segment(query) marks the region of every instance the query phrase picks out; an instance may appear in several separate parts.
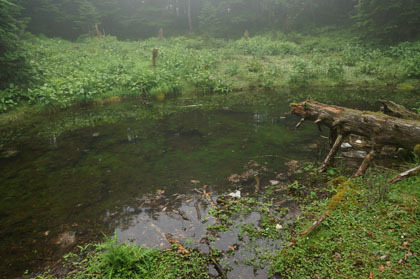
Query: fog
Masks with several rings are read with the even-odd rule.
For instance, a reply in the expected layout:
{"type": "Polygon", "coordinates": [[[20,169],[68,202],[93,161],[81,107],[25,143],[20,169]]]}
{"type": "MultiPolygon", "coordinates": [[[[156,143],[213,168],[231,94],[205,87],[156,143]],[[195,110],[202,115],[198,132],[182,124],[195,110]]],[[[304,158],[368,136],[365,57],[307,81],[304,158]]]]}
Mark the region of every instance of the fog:
{"type": "Polygon", "coordinates": [[[97,24],[99,32],[116,36],[120,39],[141,39],[157,35],[158,31],[162,28],[166,37],[191,33],[209,36],[232,38],[240,37],[246,29],[252,34],[270,31],[292,32],[305,31],[309,32],[314,28],[334,25],[353,28],[352,30],[365,38],[377,38],[384,41],[398,41],[411,39],[417,36],[420,23],[419,13],[420,9],[418,2],[406,0],[391,1],[323,0],[104,0],[36,0],[32,1],[20,1],[23,8],[21,16],[27,23],[27,30],[33,33],[75,40],[82,35],[95,35],[97,24]]]}

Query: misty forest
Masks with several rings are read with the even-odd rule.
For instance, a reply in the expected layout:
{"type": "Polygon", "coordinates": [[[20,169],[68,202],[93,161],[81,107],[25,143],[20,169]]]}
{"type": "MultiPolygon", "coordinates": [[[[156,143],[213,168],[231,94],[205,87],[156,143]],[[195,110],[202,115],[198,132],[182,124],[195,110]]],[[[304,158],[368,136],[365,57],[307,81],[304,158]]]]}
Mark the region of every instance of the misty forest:
{"type": "Polygon", "coordinates": [[[333,278],[420,278],[420,2],[416,0],[23,0],[0,0],[0,279],[19,278],[53,279],[64,278],[169,278],[306,278],[310,279],[333,278]]]}

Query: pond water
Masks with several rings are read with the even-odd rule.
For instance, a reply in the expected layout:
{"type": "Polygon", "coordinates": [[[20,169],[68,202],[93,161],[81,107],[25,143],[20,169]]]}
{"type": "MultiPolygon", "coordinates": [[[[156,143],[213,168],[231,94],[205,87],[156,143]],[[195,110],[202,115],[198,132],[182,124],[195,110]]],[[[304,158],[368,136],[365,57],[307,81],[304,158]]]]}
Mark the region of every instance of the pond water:
{"type": "MultiPolygon", "coordinates": [[[[135,99],[99,106],[79,109],[56,114],[39,115],[23,123],[1,128],[0,164],[0,278],[13,278],[21,275],[25,270],[34,271],[49,262],[53,262],[77,245],[102,239],[103,235],[115,232],[121,240],[128,240],[151,247],[167,246],[161,234],[169,232],[187,238],[200,239],[207,225],[194,219],[195,189],[208,184],[214,195],[235,189],[226,179],[233,173],[241,173],[248,161],[253,160],[266,165],[273,173],[286,170],[285,163],[291,160],[315,161],[321,158],[324,142],[315,125],[308,124],[297,130],[293,129],[298,119],[284,114],[288,111],[288,98],[272,94],[268,97],[262,94],[256,97],[265,101],[229,103],[222,101],[215,105],[191,98],[148,103],[135,99]],[[319,144],[308,149],[308,144],[319,144]]],[[[353,106],[370,107],[362,101],[353,106]]],[[[197,204],[205,214],[205,204],[197,204]]],[[[246,218],[258,219],[251,215],[246,218]]]]}

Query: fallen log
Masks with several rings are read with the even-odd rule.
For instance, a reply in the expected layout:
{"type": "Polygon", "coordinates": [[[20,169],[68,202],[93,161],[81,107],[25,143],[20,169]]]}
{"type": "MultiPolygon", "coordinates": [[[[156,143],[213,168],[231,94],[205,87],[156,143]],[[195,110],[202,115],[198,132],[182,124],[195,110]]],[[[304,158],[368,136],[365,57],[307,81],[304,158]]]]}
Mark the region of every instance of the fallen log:
{"type": "Polygon", "coordinates": [[[386,114],[392,116],[404,119],[419,120],[420,120],[420,115],[417,113],[413,112],[409,110],[403,106],[391,101],[387,100],[380,100],[378,101],[382,104],[381,111],[386,114]]]}
{"type": "Polygon", "coordinates": [[[362,164],[356,174],[358,176],[363,174],[376,153],[380,151],[384,145],[387,145],[414,150],[415,146],[420,144],[420,121],[411,119],[404,119],[387,115],[381,112],[375,112],[363,111],[325,104],[312,100],[308,100],[300,103],[291,104],[292,110],[292,114],[299,116],[301,119],[314,121],[318,125],[322,125],[327,126],[330,130],[330,141],[334,143],[327,157],[321,166],[319,170],[321,172],[325,171],[338,151],[342,142],[351,134],[362,136],[369,140],[372,144],[372,150],[365,158],[362,164]]]}

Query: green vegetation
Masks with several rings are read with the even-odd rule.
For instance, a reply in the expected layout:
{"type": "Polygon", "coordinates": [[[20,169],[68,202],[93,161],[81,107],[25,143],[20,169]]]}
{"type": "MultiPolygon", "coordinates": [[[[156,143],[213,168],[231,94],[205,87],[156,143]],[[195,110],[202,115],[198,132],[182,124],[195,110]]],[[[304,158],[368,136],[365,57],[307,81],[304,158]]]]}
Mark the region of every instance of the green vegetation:
{"type": "Polygon", "coordinates": [[[347,36],[337,32],[326,35],[322,29],[317,37],[295,34],[283,35],[274,40],[269,36],[256,36],[249,39],[232,40],[178,37],[161,41],[156,39],[151,39],[140,42],[121,42],[110,36],[99,39],[85,39],[77,43],[73,43],[59,39],[35,38],[25,41],[24,46],[30,54],[32,67],[37,70],[33,77],[32,85],[28,88],[13,84],[1,91],[0,108],[4,112],[20,104],[40,105],[52,109],[65,108],[74,104],[101,103],[103,99],[121,96],[138,96],[147,97],[154,96],[160,99],[183,92],[224,93],[241,90],[263,90],[288,87],[311,86],[309,87],[342,86],[362,87],[383,86],[398,87],[402,89],[417,88],[420,74],[420,43],[402,43],[395,46],[381,49],[363,46],[356,42],[350,43],[351,35],[347,36]],[[157,67],[151,67],[151,53],[154,48],[159,48],[157,67]]]}
{"type": "Polygon", "coordinates": [[[5,0],[1,0],[0,3],[0,79],[0,90],[5,89],[0,96],[1,102],[6,105],[0,104],[0,111],[2,110],[2,106],[10,106],[14,105],[14,100],[15,96],[8,89],[13,90],[14,84],[23,84],[27,82],[31,74],[33,74],[27,60],[27,53],[20,39],[20,33],[22,33],[24,29],[24,21],[16,18],[20,12],[21,8],[15,4],[5,0]]]}
{"type": "MultiPolygon", "coordinates": [[[[418,278],[420,261],[417,256],[420,251],[420,235],[419,224],[420,208],[418,202],[420,195],[420,178],[416,177],[393,185],[389,185],[390,173],[376,169],[375,172],[362,179],[353,180],[352,189],[346,194],[345,198],[336,209],[330,212],[328,217],[319,229],[306,236],[298,237],[296,244],[278,252],[274,259],[271,269],[273,273],[280,274],[285,278],[332,278],[368,278],[372,272],[372,278],[418,278]]],[[[328,199],[305,206],[303,218],[298,224],[296,231],[298,232],[309,226],[316,217],[327,208],[328,199]]]]}
{"type": "MultiPolygon", "coordinates": [[[[0,120],[2,136],[0,147],[4,159],[20,152],[17,148],[2,149],[14,145],[10,138],[30,135],[25,129],[38,130],[36,134],[51,137],[55,145],[57,136],[71,130],[107,123],[116,123],[122,119],[157,119],[195,108],[210,111],[217,109],[229,110],[229,105],[252,104],[256,94],[238,92],[261,93],[257,102],[265,106],[307,98],[315,88],[391,89],[394,99],[401,99],[420,113],[420,103],[404,96],[404,91],[420,90],[420,3],[412,0],[311,1],[307,0],[146,0],[142,1],[122,0],[36,0],[32,1],[0,0],[0,120]],[[46,125],[38,124],[35,117],[23,125],[18,120],[28,112],[59,112],[77,106],[100,105],[117,102],[124,98],[140,98],[145,101],[134,111],[119,111],[113,116],[107,108],[93,116],[87,113],[71,119],[64,117],[46,125]],[[283,99],[274,102],[262,92],[278,90],[284,90],[283,99]],[[191,99],[164,103],[148,101],[153,100],[161,101],[181,94],[191,99]],[[157,65],[152,65],[152,50],[158,50],[157,65]]],[[[238,243],[249,248],[254,257],[242,260],[256,270],[269,266],[271,275],[287,278],[395,278],[418,278],[420,243],[419,218],[420,180],[417,176],[392,185],[388,182],[392,171],[376,168],[364,178],[347,180],[339,185],[325,182],[341,172],[332,168],[325,176],[318,176],[312,165],[296,172],[301,176],[290,185],[266,186],[264,196],[248,196],[236,200],[223,195],[219,200],[220,208],[210,210],[208,218],[213,218],[215,222],[207,226],[207,241],[211,244],[219,233],[237,233],[238,243]],[[298,203],[303,214],[286,224],[280,224],[287,213],[278,197],[277,192],[285,193],[284,199],[298,203]],[[298,235],[320,215],[327,218],[319,228],[304,237],[298,235]],[[275,252],[260,244],[260,240],[294,243],[275,252]],[[253,212],[259,217],[257,222],[245,221],[253,212]]],[[[209,255],[191,250],[189,255],[180,255],[175,247],[165,252],[121,243],[113,239],[81,249],[80,255],[68,255],[71,265],[67,278],[208,278],[208,265],[215,260],[209,255]]],[[[343,90],[333,95],[315,93],[318,100],[342,104],[348,101],[365,100],[365,96],[343,90]]],[[[221,262],[236,251],[234,246],[227,253],[214,249],[214,256],[221,262]]],[[[270,130],[261,146],[279,141],[278,136],[270,130]]],[[[166,151],[151,145],[158,155],[166,151]]],[[[110,155],[110,166],[115,164],[115,155],[110,155]]],[[[283,145],[290,142],[286,135],[282,137],[283,145]]],[[[235,158],[231,150],[225,149],[230,158],[235,158]]],[[[417,145],[414,157],[420,153],[417,145]]],[[[198,155],[201,162],[204,152],[198,155]]]]}
{"type": "Polygon", "coordinates": [[[65,256],[71,271],[68,273],[67,278],[118,278],[122,279],[139,278],[146,278],[150,279],[155,278],[208,278],[207,269],[208,260],[197,252],[193,252],[187,255],[181,255],[176,252],[176,245],[172,250],[163,252],[158,250],[149,249],[125,243],[117,244],[116,237],[108,239],[103,243],[81,248],[81,252],[85,252],[86,256],[81,259],[75,254],[69,254],[65,256]]]}

